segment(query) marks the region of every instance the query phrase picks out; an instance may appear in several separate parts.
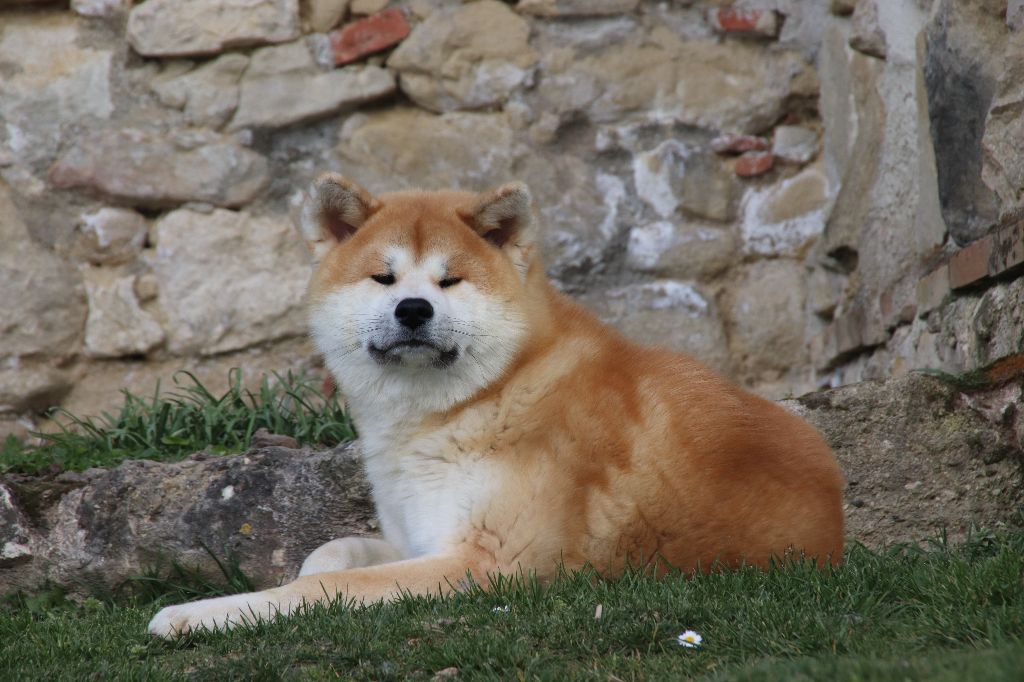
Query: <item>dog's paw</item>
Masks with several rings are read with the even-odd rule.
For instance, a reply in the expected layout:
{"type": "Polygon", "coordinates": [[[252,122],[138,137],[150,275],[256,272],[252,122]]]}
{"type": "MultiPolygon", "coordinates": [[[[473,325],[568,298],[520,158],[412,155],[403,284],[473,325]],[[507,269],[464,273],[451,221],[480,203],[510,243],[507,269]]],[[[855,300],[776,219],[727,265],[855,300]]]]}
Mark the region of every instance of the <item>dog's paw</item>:
{"type": "Polygon", "coordinates": [[[278,607],[274,599],[261,593],[234,595],[169,606],[162,609],[151,620],[147,629],[150,634],[168,639],[176,638],[202,628],[213,630],[221,629],[225,630],[244,623],[253,623],[263,620],[267,620],[277,615],[278,607]]]}

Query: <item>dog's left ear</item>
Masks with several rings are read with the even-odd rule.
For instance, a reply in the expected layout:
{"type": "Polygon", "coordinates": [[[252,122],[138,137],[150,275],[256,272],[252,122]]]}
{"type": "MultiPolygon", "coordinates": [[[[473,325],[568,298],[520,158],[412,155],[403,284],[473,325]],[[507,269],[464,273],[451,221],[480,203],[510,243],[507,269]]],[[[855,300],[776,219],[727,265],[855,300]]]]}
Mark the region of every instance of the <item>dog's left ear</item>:
{"type": "Polygon", "coordinates": [[[361,186],[336,173],[325,173],[315,180],[309,190],[302,207],[300,219],[300,230],[316,262],[320,261],[325,253],[336,244],[345,240],[357,231],[363,224],[380,206],[380,202],[361,186]]]}
{"type": "Polygon", "coordinates": [[[481,194],[471,208],[459,211],[460,217],[485,240],[507,253],[516,265],[525,272],[535,248],[536,231],[532,215],[532,201],[530,193],[526,185],[520,182],[512,182],[481,194]]]}

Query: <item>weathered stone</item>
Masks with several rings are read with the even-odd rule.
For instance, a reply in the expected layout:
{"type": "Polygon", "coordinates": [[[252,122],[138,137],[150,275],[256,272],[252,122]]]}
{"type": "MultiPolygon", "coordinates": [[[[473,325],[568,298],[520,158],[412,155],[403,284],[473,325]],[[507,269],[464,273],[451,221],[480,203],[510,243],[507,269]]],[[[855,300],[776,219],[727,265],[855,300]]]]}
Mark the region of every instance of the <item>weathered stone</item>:
{"type": "MultiPolygon", "coordinates": [[[[1007,398],[999,394],[965,394],[940,380],[915,373],[896,379],[873,381],[816,393],[782,403],[817,427],[833,448],[847,481],[845,514],[847,535],[871,546],[903,542],[917,542],[942,532],[954,540],[964,537],[972,527],[1012,523],[1011,510],[1019,509],[1023,492],[1018,480],[1022,453],[1011,430],[986,418],[977,405],[989,401],[1007,404],[1007,398]]],[[[1009,401],[1020,398],[1020,384],[1010,388],[1009,401]]]]}
{"type": "Polygon", "coordinates": [[[370,15],[382,11],[388,4],[389,0],[353,0],[351,6],[352,13],[358,15],[370,15]]]}
{"type": "Polygon", "coordinates": [[[111,50],[79,46],[81,20],[71,13],[4,13],[0,36],[0,139],[5,132],[11,156],[27,165],[51,160],[62,142],[65,122],[72,121],[79,125],[95,125],[95,121],[108,118],[114,110],[110,80],[113,54],[111,50]]]}
{"type": "Polygon", "coordinates": [[[218,128],[224,125],[234,113],[238,105],[239,83],[249,63],[249,58],[243,54],[232,53],[220,57],[184,74],[165,74],[153,80],[151,87],[164,105],[184,110],[185,121],[193,125],[218,128]]]}
{"type": "Polygon", "coordinates": [[[662,218],[668,218],[680,208],[695,216],[713,220],[726,221],[733,217],[737,188],[733,177],[716,157],[691,148],[676,140],[667,140],[651,150],[634,156],[633,163],[634,184],[638,195],[662,218]]]}
{"type": "Polygon", "coordinates": [[[693,283],[675,280],[658,280],[653,282],[622,287],[601,293],[599,300],[584,300],[598,316],[616,327],[635,341],[645,344],[666,347],[686,352],[720,371],[729,372],[730,360],[724,331],[712,298],[693,283]]]}
{"type": "Polygon", "coordinates": [[[347,172],[373,191],[389,191],[399,188],[441,188],[456,187],[480,191],[511,179],[511,168],[513,160],[513,137],[505,116],[498,114],[452,113],[437,115],[411,108],[400,108],[371,114],[356,114],[348,119],[339,134],[338,154],[341,159],[341,171],[347,172]]]}
{"type": "Polygon", "coordinates": [[[131,0],[71,0],[70,4],[73,11],[83,16],[92,17],[111,17],[127,13],[132,4],[131,0]]]}
{"type": "Polygon", "coordinates": [[[290,41],[298,37],[300,32],[298,0],[193,0],[187,3],[174,0],[147,0],[132,9],[127,26],[127,38],[134,49],[143,56],[166,57],[216,54],[228,48],[290,41]]]}
{"type": "Polygon", "coordinates": [[[146,354],[164,341],[165,335],[159,323],[140,307],[134,291],[135,276],[125,276],[100,268],[82,266],[89,308],[85,331],[85,351],[88,356],[103,358],[146,354]]]}
{"type": "Polygon", "coordinates": [[[171,206],[190,201],[204,202],[220,206],[236,206],[249,202],[261,192],[269,181],[268,165],[264,157],[241,146],[234,139],[200,131],[164,136],[140,130],[127,129],[116,131],[98,131],[84,135],[50,170],[50,179],[57,187],[89,189],[106,198],[136,206],[153,207],[171,206]]]}
{"type": "Polygon", "coordinates": [[[610,15],[634,11],[640,0],[519,0],[516,6],[516,10],[522,13],[536,16],[549,17],[577,17],[610,15]]]}
{"type": "Polygon", "coordinates": [[[81,281],[77,272],[58,256],[33,241],[8,195],[5,184],[0,183],[0,261],[0,300],[4,301],[0,324],[0,358],[41,353],[57,356],[71,352],[83,329],[86,311],[81,281]]]}
{"type": "Polygon", "coordinates": [[[59,404],[71,388],[72,378],[69,373],[51,366],[47,362],[7,359],[0,363],[0,413],[15,413],[40,412],[59,404]]]}
{"type": "Polygon", "coordinates": [[[410,36],[389,58],[388,66],[399,71],[401,89],[420,106],[439,112],[460,109],[477,109],[501,105],[513,92],[530,83],[537,56],[529,47],[529,25],[504,4],[495,0],[481,0],[472,3],[435,12],[414,30],[410,36]]]}
{"type": "Polygon", "coordinates": [[[29,526],[22,512],[17,506],[9,488],[0,481],[0,570],[7,569],[15,565],[31,561],[33,557],[30,541],[29,526]]]}
{"type": "MultiPolygon", "coordinates": [[[[953,239],[963,245],[985,234],[999,218],[998,197],[983,182],[983,140],[986,118],[996,93],[997,82],[1004,67],[1003,55],[1007,32],[1002,20],[985,11],[979,4],[939,0],[932,20],[925,32],[925,60],[923,68],[932,139],[937,162],[939,198],[943,217],[953,239]]],[[[1011,64],[1020,58],[1017,54],[1011,57],[1011,64]]]]}
{"type": "Polygon", "coordinates": [[[777,159],[797,164],[805,164],[814,159],[818,151],[818,136],[816,131],[807,127],[784,125],[776,127],[773,137],[772,152],[777,159]]]}
{"type": "Polygon", "coordinates": [[[735,162],[733,167],[736,175],[743,178],[756,177],[771,171],[774,166],[775,158],[771,152],[746,152],[739,157],[735,162]]]}
{"type": "Polygon", "coordinates": [[[1007,39],[1002,71],[999,75],[995,95],[984,124],[984,131],[981,142],[982,150],[982,181],[1000,200],[1000,214],[1005,215],[1019,212],[1024,205],[1024,155],[1019,154],[1024,145],[1024,59],[1020,59],[1024,51],[1024,31],[1015,31],[1007,39]]]}
{"type": "Polygon", "coordinates": [[[253,57],[253,63],[242,82],[238,108],[229,128],[276,128],[316,119],[390,95],[395,91],[395,80],[390,71],[376,66],[355,66],[324,72],[317,67],[306,45],[300,42],[260,49],[253,57]],[[275,65],[272,69],[261,67],[265,63],[275,65]]]}
{"type": "Polygon", "coordinates": [[[199,457],[176,463],[158,463],[146,460],[128,461],[113,469],[63,474],[53,479],[22,477],[5,480],[16,502],[22,494],[33,500],[36,524],[22,524],[30,538],[31,559],[16,566],[0,566],[0,591],[37,587],[47,580],[81,594],[112,591],[125,581],[155,566],[166,568],[174,561],[198,568],[213,578],[219,571],[204,546],[219,557],[232,556],[259,587],[270,587],[295,577],[304,558],[319,545],[337,537],[368,534],[378,531],[369,489],[353,446],[344,446],[332,451],[318,452],[271,447],[251,450],[242,455],[206,458],[199,457]],[[273,495],[273,507],[267,505],[268,495],[273,495]]]}
{"type": "Polygon", "coordinates": [[[1009,0],[1007,4],[1006,17],[1007,26],[1014,31],[1018,31],[1024,27],[1024,0],[1009,0]]]}
{"type": "Polygon", "coordinates": [[[841,16],[847,16],[853,13],[859,0],[830,0],[829,7],[830,10],[833,14],[841,16]]]}
{"type": "Polygon", "coordinates": [[[720,273],[733,264],[737,253],[735,236],[730,230],[697,224],[685,223],[677,225],[667,221],[661,221],[631,228],[629,233],[626,256],[627,264],[634,270],[651,273],[666,277],[692,280],[712,277],[720,273]]]}
{"type": "Polygon", "coordinates": [[[189,209],[181,209],[165,215],[155,226],[156,253],[152,260],[152,268],[159,281],[159,303],[167,317],[168,347],[171,352],[210,354],[243,348],[263,341],[302,334],[306,328],[301,302],[310,273],[308,255],[285,217],[260,217],[218,209],[206,215],[189,209]]]}
{"type": "Polygon", "coordinates": [[[82,214],[76,227],[77,235],[73,250],[74,256],[95,264],[115,264],[129,261],[135,258],[143,248],[148,230],[147,220],[140,214],[128,209],[108,207],[104,207],[82,214]]]}
{"type": "Polygon", "coordinates": [[[743,201],[741,230],[743,241],[743,252],[748,255],[801,257],[820,234],[824,231],[830,194],[827,178],[819,167],[812,166],[776,185],[748,191],[743,201]]]}
{"type": "Polygon", "coordinates": [[[918,313],[922,315],[938,307],[944,303],[951,292],[949,269],[947,265],[943,264],[920,279],[915,290],[915,297],[918,313]]]}
{"type": "Polygon", "coordinates": [[[717,32],[732,35],[768,38],[773,38],[778,35],[779,27],[779,17],[776,12],[768,10],[729,8],[710,9],[708,17],[712,26],[717,32]]]}
{"type": "Polygon", "coordinates": [[[804,316],[805,292],[803,267],[800,263],[784,260],[767,260],[753,263],[744,267],[733,287],[726,292],[724,309],[729,331],[729,348],[735,364],[748,377],[755,378],[762,373],[783,372],[806,364],[807,351],[804,339],[804,316]]]}
{"type": "Polygon", "coordinates": [[[304,29],[318,33],[325,33],[336,27],[345,17],[350,5],[350,0],[303,0],[300,5],[300,12],[304,29]]]}
{"type": "Polygon", "coordinates": [[[538,91],[543,107],[566,117],[582,112],[598,124],[633,115],[661,121],[672,121],[713,130],[758,133],[773,125],[782,115],[787,100],[794,96],[811,96],[817,92],[817,79],[813,70],[798,54],[784,51],[767,53],[747,43],[719,44],[702,40],[683,41],[666,29],[656,27],[642,43],[631,41],[606,46],[595,54],[579,59],[557,53],[545,56],[538,91]]]}
{"type": "Polygon", "coordinates": [[[877,0],[859,0],[853,13],[852,33],[849,40],[849,44],[852,48],[870,56],[885,59],[887,54],[886,34],[880,23],[877,0]]]}
{"type": "Polygon", "coordinates": [[[351,23],[340,29],[331,33],[329,37],[335,65],[342,65],[389,48],[403,41],[410,34],[410,26],[403,12],[397,9],[392,9],[351,23]]]}

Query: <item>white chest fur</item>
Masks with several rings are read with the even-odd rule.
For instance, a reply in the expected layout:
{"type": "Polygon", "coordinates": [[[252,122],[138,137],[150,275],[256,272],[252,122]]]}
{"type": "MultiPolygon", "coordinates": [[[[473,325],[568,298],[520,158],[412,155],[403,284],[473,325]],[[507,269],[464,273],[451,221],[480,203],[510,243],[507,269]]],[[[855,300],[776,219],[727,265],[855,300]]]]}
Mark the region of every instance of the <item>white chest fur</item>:
{"type": "Polygon", "coordinates": [[[485,506],[496,478],[493,463],[473,453],[461,452],[451,440],[442,434],[410,441],[393,437],[401,431],[392,429],[385,438],[382,432],[373,429],[362,431],[365,463],[384,537],[408,558],[441,552],[451,543],[461,539],[485,506]]]}

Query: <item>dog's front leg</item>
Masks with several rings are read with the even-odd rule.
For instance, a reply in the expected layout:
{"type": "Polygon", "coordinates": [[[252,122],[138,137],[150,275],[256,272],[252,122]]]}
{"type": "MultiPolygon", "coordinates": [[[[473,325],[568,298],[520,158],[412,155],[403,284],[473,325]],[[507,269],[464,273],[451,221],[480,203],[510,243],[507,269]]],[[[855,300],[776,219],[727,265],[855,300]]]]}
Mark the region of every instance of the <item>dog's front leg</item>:
{"type": "Polygon", "coordinates": [[[148,626],[150,634],[171,638],[204,627],[211,629],[226,629],[259,619],[266,620],[291,613],[302,605],[328,601],[338,597],[364,603],[393,598],[405,592],[416,594],[447,593],[465,581],[468,573],[478,584],[487,585],[486,574],[496,569],[477,549],[406,560],[376,566],[302,576],[291,583],[275,588],[253,593],[233,595],[166,607],[157,613],[148,626]]]}

